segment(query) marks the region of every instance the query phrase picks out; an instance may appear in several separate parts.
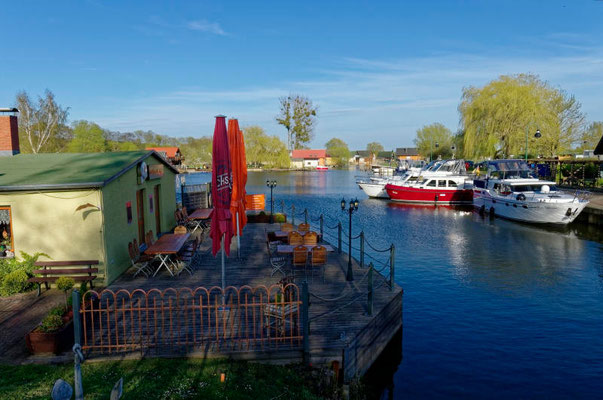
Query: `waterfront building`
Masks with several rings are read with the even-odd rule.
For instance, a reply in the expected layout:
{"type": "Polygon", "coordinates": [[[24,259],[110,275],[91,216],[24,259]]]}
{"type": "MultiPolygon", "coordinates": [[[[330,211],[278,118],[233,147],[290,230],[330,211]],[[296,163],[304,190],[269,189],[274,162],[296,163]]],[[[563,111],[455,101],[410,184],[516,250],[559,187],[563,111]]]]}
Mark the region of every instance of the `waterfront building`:
{"type": "Polygon", "coordinates": [[[395,152],[395,156],[396,156],[398,160],[403,161],[405,160],[410,161],[417,161],[422,159],[423,158],[419,155],[418,148],[413,147],[409,148],[404,147],[402,148],[396,148],[395,152]]]}
{"type": "Polygon", "coordinates": [[[143,151],[81,154],[69,153],[19,154],[17,117],[2,115],[0,119],[0,164],[0,226],[6,246],[1,255],[10,256],[24,252],[31,254],[42,251],[56,261],[73,260],[99,260],[99,279],[108,285],[130,266],[127,244],[135,238],[142,244],[145,240],[145,232],[152,230],[155,237],[160,232],[170,230],[175,225],[174,212],[176,208],[175,185],[176,169],[155,151],[143,151]]]}
{"type": "Polygon", "coordinates": [[[296,150],[292,150],[291,155],[291,168],[296,169],[311,168],[315,168],[318,166],[327,166],[331,164],[331,161],[325,149],[300,149],[296,150]]]}
{"type": "Polygon", "coordinates": [[[181,153],[179,147],[147,147],[146,150],[153,150],[162,156],[170,163],[175,166],[181,165],[184,160],[184,158],[181,153]]]}

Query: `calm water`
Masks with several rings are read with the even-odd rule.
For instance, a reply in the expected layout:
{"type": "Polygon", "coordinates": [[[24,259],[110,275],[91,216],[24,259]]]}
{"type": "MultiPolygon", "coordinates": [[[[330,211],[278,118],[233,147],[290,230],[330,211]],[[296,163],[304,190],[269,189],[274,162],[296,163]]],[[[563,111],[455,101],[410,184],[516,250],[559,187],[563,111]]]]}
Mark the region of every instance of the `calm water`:
{"type": "MultiPolygon", "coordinates": [[[[392,241],[396,246],[396,280],[404,289],[404,327],[402,337],[402,355],[389,353],[389,361],[380,362],[371,373],[388,384],[381,396],[392,398],[601,398],[603,394],[603,254],[602,231],[579,224],[564,228],[537,227],[499,219],[484,219],[470,210],[458,210],[442,207],[416,207],[369,199],[354,183],[355,171],[249,173],[248,193],[266,193],[269,205],[269,191],[265,185],[266,178],[276,179],[278,183],[274,193],[276,212],[281,210],[280,202],[284,201],[288,208],[293,201],[299,211],[307,207],[311,215],[328,214],[343,221],[347,231],[347,215],[340,211],[340,198],[358,197],[361,206],[354,216],[354,235],[362,228],[374,247],[386,248],[392,241]]],[[[206,175],[188,178],[187,183],[205,179],[206,175]]],[[[335,225],[335,220],[326,218],[326,224],[335,225]]]]}

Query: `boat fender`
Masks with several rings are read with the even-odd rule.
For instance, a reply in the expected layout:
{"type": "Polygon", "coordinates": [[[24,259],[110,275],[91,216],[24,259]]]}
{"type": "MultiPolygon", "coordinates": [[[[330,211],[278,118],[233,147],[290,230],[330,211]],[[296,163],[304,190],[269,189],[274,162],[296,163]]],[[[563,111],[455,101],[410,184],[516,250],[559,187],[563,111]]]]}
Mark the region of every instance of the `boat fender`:
{"type": "Polygon", "coordinates": [[[516,198],[519,201],[524,201],[526,200],[526,196],[522,193],[521,193],[517,195],[516,198]]]}

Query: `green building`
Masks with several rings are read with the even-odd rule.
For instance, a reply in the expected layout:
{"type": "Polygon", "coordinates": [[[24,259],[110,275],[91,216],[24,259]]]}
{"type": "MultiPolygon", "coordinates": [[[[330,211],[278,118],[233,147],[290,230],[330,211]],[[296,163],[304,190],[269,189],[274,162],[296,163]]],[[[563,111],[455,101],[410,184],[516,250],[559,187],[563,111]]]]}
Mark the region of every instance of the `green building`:
{"type": "Polygon", "coordinates": [[[19,154],[0,157],[0,232],[4,246],[0,255],[10,256],[14,254],[44,252],[57,261],[98,259],[100,263],[98,276],[106,286],[130,267],[127,245],[136,238],[140,244],[145,242],[145,232],[152,230],[155,238],[159,232],[170,231],[176,224],[174,214],[176,208],[175,175],[179,172],[154,151],[135,151],[131,152],[99,153],[19,154]]]}

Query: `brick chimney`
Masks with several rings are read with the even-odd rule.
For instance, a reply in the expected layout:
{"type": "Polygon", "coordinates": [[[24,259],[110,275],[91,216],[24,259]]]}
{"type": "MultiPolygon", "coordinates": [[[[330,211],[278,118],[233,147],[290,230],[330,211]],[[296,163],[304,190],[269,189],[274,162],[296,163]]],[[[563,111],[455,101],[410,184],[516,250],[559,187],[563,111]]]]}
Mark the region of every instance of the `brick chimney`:
{"type": "Polygon", "coordinates": [[[15,108],[0,108],[0,156],[12,156],[20,153],[18,130],[18,120],[15,114],[19,111],[15,108]],[[7,115],[4,113],[11,113],[14,115],[7,115]]]}

